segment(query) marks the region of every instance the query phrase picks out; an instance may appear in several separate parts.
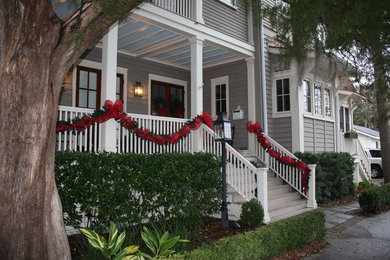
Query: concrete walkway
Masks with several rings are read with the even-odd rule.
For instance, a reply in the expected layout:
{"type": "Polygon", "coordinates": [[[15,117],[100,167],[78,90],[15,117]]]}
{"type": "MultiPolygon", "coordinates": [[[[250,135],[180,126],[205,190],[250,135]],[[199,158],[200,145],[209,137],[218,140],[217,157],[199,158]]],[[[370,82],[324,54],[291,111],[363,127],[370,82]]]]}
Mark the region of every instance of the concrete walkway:
{"type": "Polygon", "coordinates": [[[357,214],[361,211],[358,202],[347,205],[334,207],[324,209],[326,216],[326,226],[328,234],[326,238],[329,243],[329,245],[319,253],[303,258],[306,260],[334,260],[362,260],[377,259],[390,260],[390,211],[371,217],[365,217],[357,214]]]}

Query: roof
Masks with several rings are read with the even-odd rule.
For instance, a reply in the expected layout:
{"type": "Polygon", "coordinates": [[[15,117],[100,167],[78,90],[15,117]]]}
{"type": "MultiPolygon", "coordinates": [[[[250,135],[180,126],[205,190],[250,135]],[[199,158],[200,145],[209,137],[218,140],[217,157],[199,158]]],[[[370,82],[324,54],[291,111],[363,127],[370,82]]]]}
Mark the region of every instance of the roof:
{"type": "Polygon", "coordinates": [[[361,126],[353,125],[353,128],[357,131],[363,134],[365,134],[373,137],[378,138],[380,137],[379,132],[375,130],[361,126]]]}

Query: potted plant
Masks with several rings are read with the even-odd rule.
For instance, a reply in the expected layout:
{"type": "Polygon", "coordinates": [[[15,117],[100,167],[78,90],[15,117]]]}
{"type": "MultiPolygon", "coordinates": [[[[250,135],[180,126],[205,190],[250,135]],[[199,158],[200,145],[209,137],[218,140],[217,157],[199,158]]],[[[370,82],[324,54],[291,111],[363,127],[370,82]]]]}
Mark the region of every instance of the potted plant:
{"type": "Polygon", "coordinates": [[[352,130],[349,131],[348,130],[345,134],[344,132],[344,137],[346,138],[353,139],[357,139],[358,137],[358,135],[356,131],[352,130]]]}

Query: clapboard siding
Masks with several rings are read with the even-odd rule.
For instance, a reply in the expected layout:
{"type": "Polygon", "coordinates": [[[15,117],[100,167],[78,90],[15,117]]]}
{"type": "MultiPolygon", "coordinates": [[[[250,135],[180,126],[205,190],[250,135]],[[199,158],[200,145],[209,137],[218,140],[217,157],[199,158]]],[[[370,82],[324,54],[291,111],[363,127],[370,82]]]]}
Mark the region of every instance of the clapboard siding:
{"type": "Polygon", "coordinates": [[[235,128],[235,133],[233,145],[237,148],[248,147],[248,134],[246,128],[246,124],[248,120],[248,103],[247,80],[247,75],[246,62],[244,60],[218,66],[204,70],[203,108],[206,113],[211,113],[211,79],[225,76],[229,76],[229,118],[235,128]],[[232,120],[232,111],[239,106],[244,110],[244,119],[240,120],[232,120]]]}
{"type": "Polygon", "coordinates": [[[243,41],[248,41],[248,32],[247,13],[245,5],[241,1],[237,1],[237,9],[228,6],[217,0],[203,0],[203,17],[206,25],[210,27],[226,34],[234,37],[243,41]]]}
{"type": "MultiPolygon", "coordinates": [[[[274,6],[275,4],[275,0],[263,0],[262,3],[263,4],[267,6],[274,6]]],[[[271,24],[269,20],[269,18],[265,17],[265,19],[263,21],[264,26],[269,27],[267,28],[272,28],[271,24]]]]}
{"type": "MultiPolygon", "coordinates": [[[[118,58],[117,63],[119,68],[120,67],[128,69],[128,75],[127,79],[128,83],[127,90],[127,113],[148,114],[148,89],[149,73],[172,78],[180,80],[187,81],[187,103],[186,107],[188,116],[190,116],[190,73],[189,71],[173,67],[163,65],[122,54],[118,54],[118,58]],[[145,93],[143,97],[135,97],[133,87],[136,81],[140,81],[144,88],[145,93]]],[[[84,56],[84,59],[100,63],[102,59],[101,56],[101,49],[94,49],[84,56]]],[[[67,91],[60,101],[60,105],[67,105],[71,106],[71,101],[69,105],[69,94],[71,99],[71,91],[67,91]]]]}
{"type": "Polygon", "coordinates": [[[304,150],[308,152],[313,152],[317,153],[322,152],[330,152],[335,151],[334,122],[325,121],[320,119],[316,119],[304,117],[304,150]]]}
{"type": "Polygon", "coordinates": [[[290,151],[292,151],[292,134],[291,117],[284,117],[282,118],[274,118],[274,127],[272,132],[271,137],[285,148],[289,150],[290,151]]]}

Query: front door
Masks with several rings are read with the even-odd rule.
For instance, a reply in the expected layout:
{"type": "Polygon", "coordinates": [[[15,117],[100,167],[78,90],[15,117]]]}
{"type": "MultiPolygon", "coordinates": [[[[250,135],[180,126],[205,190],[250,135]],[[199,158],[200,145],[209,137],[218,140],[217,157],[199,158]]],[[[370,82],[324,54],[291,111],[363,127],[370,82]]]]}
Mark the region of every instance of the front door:
{"type": "Polygon", "coordinates": [[[184,113],[185,109],[184,104],[184,86],[177,85],[158,81],[151,81],[151,95],[152,99],[151,102],[151,107],[152,115],[164,116],[171,117],[184,118],[184,113]]]}

